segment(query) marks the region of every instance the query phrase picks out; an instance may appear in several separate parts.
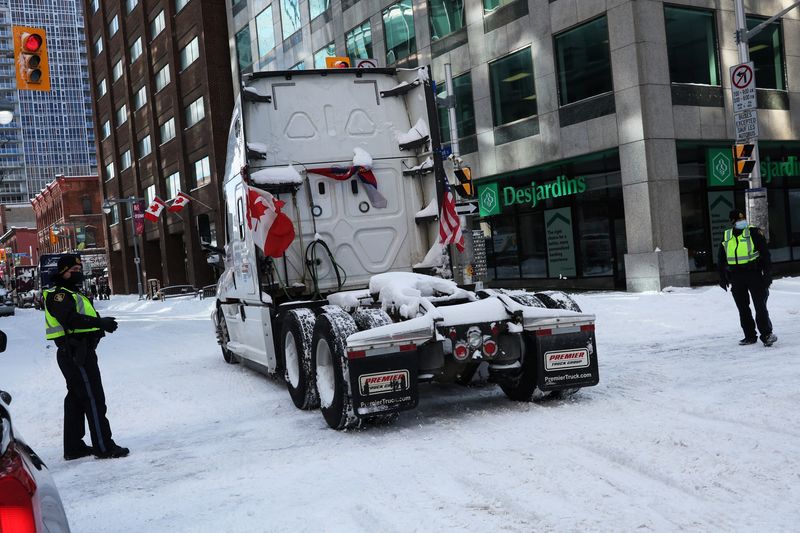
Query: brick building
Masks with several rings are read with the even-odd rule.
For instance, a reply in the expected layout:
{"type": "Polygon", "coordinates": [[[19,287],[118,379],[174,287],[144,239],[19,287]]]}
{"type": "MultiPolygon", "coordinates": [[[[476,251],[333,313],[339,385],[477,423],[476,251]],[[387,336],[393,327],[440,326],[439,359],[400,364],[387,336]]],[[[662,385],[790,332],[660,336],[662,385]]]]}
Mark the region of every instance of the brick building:
{"type": "Polygon", "coordinates": [[[0,256],[0,278],[4,282],[12,275],[14,266],[26,266],[38,264],[37,239],[37,230],[33,228],[24,228],[12,227],[0,236],[0,249],[5,250],[0,256]]]}

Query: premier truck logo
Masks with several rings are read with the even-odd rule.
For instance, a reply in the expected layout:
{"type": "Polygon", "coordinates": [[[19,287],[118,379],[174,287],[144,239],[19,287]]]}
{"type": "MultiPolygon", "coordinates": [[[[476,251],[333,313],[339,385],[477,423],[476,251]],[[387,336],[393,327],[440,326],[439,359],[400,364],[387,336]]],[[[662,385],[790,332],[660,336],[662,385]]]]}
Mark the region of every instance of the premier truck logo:
{"type": "Polygon", "coordinates": [[[410,388],[409,373],[407,370],[399,370],[390,372],[359,375],[359,387],[362,396],[370,396],[408,390],[410,388]]]}
{"type": "Polygon", "coordinates": [[[590,364],[589,353],[587,349],[578,349],[574,350],[558,351],[545,352],[545,369],[549,371],[588,367],[590,364]]]}

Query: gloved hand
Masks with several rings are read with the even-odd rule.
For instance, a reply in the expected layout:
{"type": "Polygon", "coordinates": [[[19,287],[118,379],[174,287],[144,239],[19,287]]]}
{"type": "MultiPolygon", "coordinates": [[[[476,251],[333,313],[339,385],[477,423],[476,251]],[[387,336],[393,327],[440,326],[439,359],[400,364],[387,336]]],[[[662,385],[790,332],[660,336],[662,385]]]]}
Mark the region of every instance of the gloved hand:
{"type": "Polygon", "coordinates": [[[109,333],[112,333],[116,331],[118,327],[115,317],[104,317],[99,319],[100,321],[100,328],[109,333]]]}
{"type": "Polygon", "coordinates": [[[727,292],[729,284],[729,282],[725,279],[720,279],[719,284],[720,287],[727,292]]]}

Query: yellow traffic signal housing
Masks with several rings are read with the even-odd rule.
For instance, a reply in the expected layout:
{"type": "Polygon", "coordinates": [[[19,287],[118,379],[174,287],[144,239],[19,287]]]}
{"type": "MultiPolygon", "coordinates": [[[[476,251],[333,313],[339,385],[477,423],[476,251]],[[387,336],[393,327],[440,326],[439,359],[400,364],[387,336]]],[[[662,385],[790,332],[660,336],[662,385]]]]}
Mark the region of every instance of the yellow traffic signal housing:
{"type": "Polygon", "coordinates": [[[48,64],[46,33],[44,29],[21,26],[13,26],[14,55],[17,89],[24,90],[50,91],[49,62],[48,64]]]}
{"type": "Polygon", "coordinates": [[[475,188],[472,182],[471,171],[469,167],[454,168],[454,172],[459,182],[455,187],[456,192],[464,199],[471,199],[475,197],[475,188]]]}
{"type": "Polygon", "coordinates": [[[331,56],[326,58],[326,68],[350,68],[351,64],[350,58],[345,56],[331,56]]]}
{"type": "Polygon", "coordinates": [[[734,172],[735,179],[744,180],[749,179],[755,168],[757,162],[754,156],[755,144],[737,144],[733,146],[734,172]]]}

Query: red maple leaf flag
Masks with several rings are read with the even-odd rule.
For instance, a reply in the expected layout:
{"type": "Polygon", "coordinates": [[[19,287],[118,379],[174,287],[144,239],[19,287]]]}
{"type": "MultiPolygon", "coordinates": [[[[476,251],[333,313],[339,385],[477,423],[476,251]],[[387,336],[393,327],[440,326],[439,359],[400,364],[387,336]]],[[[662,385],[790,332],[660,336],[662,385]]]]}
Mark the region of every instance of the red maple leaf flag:
{"type": "Polygon", "coordinates": [[[145,218],[156,223],[166,205],[162,200],[157,197],[155,197],[150,205],[145,212],[144,215],[145,218]]]}
{"type": "Polygon", "coordinates": [[[444,188],[439,220],[440,243],[444,245],[455,244],[459,252],[464,252],[464,237],[462,231],[459,217],[456,211],[455,200],[452,190],[446,178],[444,179],[444,188]]]}
{"type": "Polygon", "coordinates": [[[172,204],[168,209],[169,212],[179,212],[191,201],[191,197],[182,192],[178,192],[172,204]]]}
{"type": "Polygon", "coordinates": [[[281,210],[285,203],[268,192],[248,186],[247,197],[247,221],[248,227],[252,233],[254,244],[263,251],[265,256],[276,258],[283,256],[286,250],[293,241],[295,237],[294,227],[291,220],[281,210]]]}

